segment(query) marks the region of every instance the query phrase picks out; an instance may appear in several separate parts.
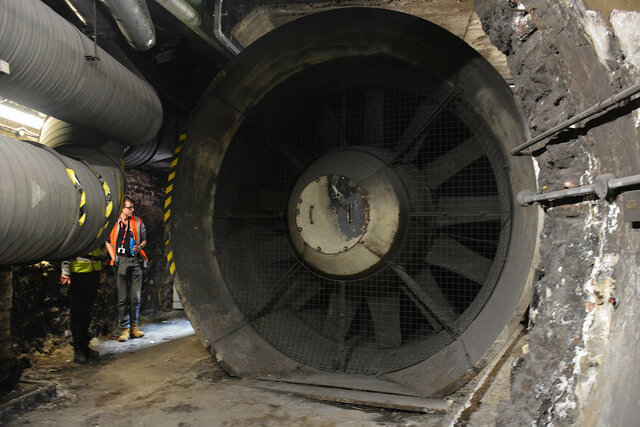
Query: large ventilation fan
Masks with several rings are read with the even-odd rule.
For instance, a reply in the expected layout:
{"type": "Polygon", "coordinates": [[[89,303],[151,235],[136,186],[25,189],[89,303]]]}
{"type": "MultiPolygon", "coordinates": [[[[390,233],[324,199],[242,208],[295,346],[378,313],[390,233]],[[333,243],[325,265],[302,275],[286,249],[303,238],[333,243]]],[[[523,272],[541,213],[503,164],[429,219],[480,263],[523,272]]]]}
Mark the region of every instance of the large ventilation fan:
{"type": "Polygon", "coordinates": [[[456,87],[426,72],[377,57],[331,61],[300,73],[273,91],[253,109],[234,138],[224,160],[215,197],[214,235],[222,277],[239,309],[268,342],[293,359],[318,369],[373,374],[396,370],[418,363],[455,339],[484,305],[501,271],[510,230],[510,193],[502,158],[495,148],[496,142],[474,109],[456,94],[456,87]]]}
{"type": "Polygon", "coordinates": [[[520,167],[515,175],[505,149],[524,137],[507,87],[494,70],[469,47],[440,28],[411,16],[374,9],[344,9],[307,17],[276,30],[242,53],[210,88],[193,123],[176,175],[172,237],[180,286],[187,310],[200,335],[231,371],[240,374],[418,395],[442,394],[462,383],[496,351],[523,311],[521,299],[529,281],[538,219],[513,206],[514,189],[534,181],[530,163],[520,167]]]}

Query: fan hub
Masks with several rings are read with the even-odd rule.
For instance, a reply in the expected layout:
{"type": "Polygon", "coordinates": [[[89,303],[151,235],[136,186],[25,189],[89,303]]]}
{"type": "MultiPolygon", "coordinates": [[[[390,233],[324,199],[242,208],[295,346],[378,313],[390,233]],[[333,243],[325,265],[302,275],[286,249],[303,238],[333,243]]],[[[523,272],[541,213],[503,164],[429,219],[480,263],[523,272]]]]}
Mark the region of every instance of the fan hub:
{"type": "Polygon", "coordinates": [[[395,252],[404,224],[408,196],[401,181],[386,163],[371,154],[357,150],[340,150],[323,156],[311,164],[300,177],[293,190],[289,205],[289,223],[290,235],[299,256],[309,267],[324,276],[343,279],[359,278],[374,273],[384,267],[395,252]]]}
{"type": "Polygon", "coordinates": [[[338,254],[349,250],[359,243],[366,232],[369,219],[368,202],[359,186],[349,178],[339,175],[323,175],[308,184],[302,192],[297,202],[296,215],[297,230],[307,245],[325,254],[338,254]]]}

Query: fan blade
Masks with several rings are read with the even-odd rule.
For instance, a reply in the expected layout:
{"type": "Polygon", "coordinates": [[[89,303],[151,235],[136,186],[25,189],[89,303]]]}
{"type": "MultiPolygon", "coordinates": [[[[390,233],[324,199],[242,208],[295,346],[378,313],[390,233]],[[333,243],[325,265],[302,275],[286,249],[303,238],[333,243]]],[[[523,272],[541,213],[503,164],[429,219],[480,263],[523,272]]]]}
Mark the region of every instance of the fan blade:
{"type": "Polygon", "coordinates": [[[287,203],[288,193],[282,191],[268,190],[258,191],[254,196],[253,201],[255,209],[259,212],[277,213],[282,215],[287,203]]]}
{"type": "Polygon", "coordinates": [[[380,88],[373,88],[367,91],[365,99],[363,142],[365,145],[379,148],[383,147],[384,141],[384,90],[380,88]]]}
{"type": "Polygon", "coordinates": [[[456,147],[427,165],[424,170],[424,181],[427,186],[432,189],[436,189],[453,176],[470,164],[484,155],[484,151],[473,137],[468,139],[456,147]]]}
{"type": "Polygon", "coordinates": [[[344,342],[351,326],[351,323],[356,314],[357,310],[361,304],[361,300],[348,297],[346,297],[342,292],[331,294],[322,333],[329,338],[340,343],[344,342]]]}
{"type": "Polygon", "coordinates": [[[398,292],[393,294],[375,295],[368,295],[366,299],[372,319],[377,346],[381,349],[399,347],[402,343],[402,338],[400,324],[400,300],[398,292]]]}
{"type": "Polygon", "coordinates": [[[323,284],[313,279],[303,281],[300,277],[295,284],[288,291],[284,297],[282,303],[283,305],[293,311],[299,311],[314,297],[324,289],[323,284]]]}
{"type": "Polygon", "coordinates": [[[253,315],[248,316],[251,321],[259,319],[272,312],[283,307],[285,300],[287,294],[294,292],[299,287],[301,282],[298,279],[297,272],[302,264],[296,263],[289,268],[270,289],[261,291],[259,288],[255,288],[252,297],[257,302],[253,315]]]}
{"type": "Polygon", "coordinates": [[[285,236],[276,234],[274,233],[266,239],[260,239],[259,250],[259,257],[262,262],[269,265],[288,260],[295,260],[296,258],[289,245],[285,236]]]}
{"type": "Polygon", "coordinates": [[[414,303],[436,331],[444,328],[451,332],[455,330],[453,323],[456,317],[455,313],[428,270],[421,270],[414,280],[401,266],[392,263],[390,265],[392,269],[400,278],[405,286],[402,289],[414,303]]]}
{"type": "Polygon", "coordinates": [[[271,224],[262,219],[266,225],[248,224],[243,224],[237,231],[229,230],[229,238],[233,240],[236,245],[244,250],[247,256],[254,260],[259,260],[262,265],[267,265],[286,260],[295,260],[296,258],[288,244],[287,238],[282,230],[282,225],[274,222],[270,218],[271,224]]]}
{"type": "Polygon", "coordinates": [[[304,165],[302,161],[293,153],[295,153],[292,147],[277,138],[271,137],[265,137],[268,144],[272,147],[284,157],[291,165],[295,170],[300,173],[304,170],[304,165]]]}
{"type": "Polygon", "coordinates": [[[429,98],[424,99],[414,114],[398,142],[395,149],[398,157],[404,157],[407,162],[412,162],[422,146],[426,137],[423,133],[429,126],[432,121],[449,102],[453,96],[453,92],[442,94],[442,100],[438,102],[433,99],[429,98]]]}
{"type": "Polygon", "coordinates": [[[328,105],[325,105],[322,114],[321,122],[319,124],[319,132],[324,141],[329,143],[328,146],[333,147],[346,145],[343,131],[342,129],[328,105]]]}
{"type": "Polygon", "coordinates": [[[436,210],[440,214],[435,222],[438,227],[473,222],[483,222],[497,220],[504,218],[509,213],[501,211],[500,200],[498,195],[493,195],[489,196],[465,197],[439,197],[438,204],[436,210]]]}
{"type": "Polygon", "coordinates": [[[433,243],[425,258],[425,262],[431,265],[438,266],[453,272],[474,282],[480,284],[484,283],[492,264],[491,260],[469,249],[465,246],[452,239],[444,238],[438,238],[433,243]]]}

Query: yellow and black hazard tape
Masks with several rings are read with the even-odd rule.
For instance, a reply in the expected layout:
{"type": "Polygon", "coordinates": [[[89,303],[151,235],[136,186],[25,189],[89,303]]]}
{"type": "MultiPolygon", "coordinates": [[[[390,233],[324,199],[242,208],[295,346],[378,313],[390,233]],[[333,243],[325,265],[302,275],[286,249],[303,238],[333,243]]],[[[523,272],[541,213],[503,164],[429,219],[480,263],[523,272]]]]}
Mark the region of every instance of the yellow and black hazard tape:
{"type": "Polygon", "coordinates": [[[82,161],[94,174],[100,182],[104,192],[105,198],[105,222],[103,227],[99,231],[96,237],[98,239],[107,228],[109,224],[109,218],[112,212],[113,208],[113,200],[111,191],[109,186],[105,179],[90,165],[86,161],[82,160],[82,161]]]}
{"type": "Polygon", "coordinates": [[[78,219],[79,226],[83,226],[86,219],[86,213],[85,209],[86,199],[86,195],[84,189],[76,175],[75,171],[69,168],[65,168],[70,179],[74,185],[80,196],[79,210],[78,219]]]}
{"type": "MultiPolygon", "coordinates": [[[[169,226],[168,222],[171,216],[171,208],[173,185],[176,173],[176,169],[179,159],[178,154],[182,149],[184,142],[186,139],[186,134],[181,134],[178,140],[179,144],[174,151],[174,158],[170,165],[170,172],[168,176],[167,186],[165,190],[164,217],[164,221],[167,227],[169,226]]],[[[173,257],[173,252],[170,247],[170,242],[168,239],[165,243],[169,251],[167,255],[167,260],[169,267],[169,271],[172,276],[175,272],[176,266],[173,257]]]]}

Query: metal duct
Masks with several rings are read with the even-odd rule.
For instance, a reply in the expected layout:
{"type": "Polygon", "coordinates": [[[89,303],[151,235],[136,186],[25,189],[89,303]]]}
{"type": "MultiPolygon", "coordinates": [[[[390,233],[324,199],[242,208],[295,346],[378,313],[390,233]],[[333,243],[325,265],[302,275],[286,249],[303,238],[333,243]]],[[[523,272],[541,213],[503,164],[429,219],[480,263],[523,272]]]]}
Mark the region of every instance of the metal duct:
{"type": "Polygon", "coordinates": [[[103,151],[70,145],[58,148],[66,154],[62,155],[49,148],[33,143],[22,142],[0,135],[0,156],[3,160],[3,166],[0,170],[0,265],[8,265],[35,262],[44,259],[64,259],[90,249],[102,243],[109,228],[115,222],[120,210],[120,200],[123,194],[125,178],[117,158],[112,154],[121,149],[120,144],[108,143],[102,147],[103,151]]]}
{"type": "Polygon", "coordinates": [[[38,0],[2,0],[0,4],[0,58],[10,64],[10,74],[0,74],[0,95],[24,105],[73,124],[78,124],[93,129],[129,145],[139,145],[150,141],[159,130],[162,119],[162,107],[157,94],[150,85],[133,74],[99,47],[94,58],[94,44],[76,28],[38,0]]]}
{"type": "Polygon", "coordinates": [[[158,150],[159,145],[159,141],[156,137],[155,139],[151,141],[144,145],[135,147],[129,147],[125,149],[124,158],[126,166],[139,166],[145,164],[151,160],[155,155],[158,150]]]}
{"type": "Polygon", "coordinates": [[[101,0],[109,10],[118,27],[129,44],[135,49],[139,51],[146,51],[155,45],[156,40],[154,27],[145,0],[101,0]]]}
{"type": "Polygon", "coordinates": [[[173,15],[186,25],[190,27],[199,27],[201,23],[201,19],[195,10],[187,3],[181,0],[155,0],[162,6],[173,15]]]}

